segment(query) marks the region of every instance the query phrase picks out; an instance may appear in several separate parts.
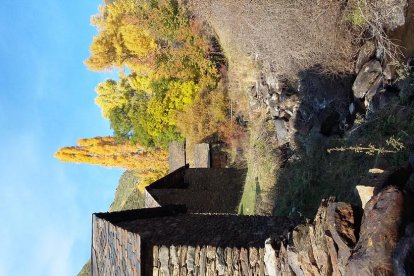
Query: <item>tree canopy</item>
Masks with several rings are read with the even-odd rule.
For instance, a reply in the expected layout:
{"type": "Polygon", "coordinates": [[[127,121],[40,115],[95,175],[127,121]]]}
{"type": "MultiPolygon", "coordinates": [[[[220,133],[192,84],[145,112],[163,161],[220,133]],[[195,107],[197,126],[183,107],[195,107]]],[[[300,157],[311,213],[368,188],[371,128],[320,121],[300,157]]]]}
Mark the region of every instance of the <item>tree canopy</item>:
{"type": "Polygon", "coordinates": [[[181,132],[177,127],[180,112],[194,104],[194,99],[201,94],[215,89],[219,80],[218,63],[208,58],[210,49],[209,39],[203,34],[201,25],[189,18],[187,10],[177,5],[176,1],[170,0],[147,1],[129,0],[119,0],[101,7],[98,14],[92,17],[92,24],[97,27],[98,33],[93,40],[90,49],[91,55],[85,62],[90,69],[101,71],[119,68],[121,72],[128,71],[128,76],[121,73],[118,80],[107,80],[99,84],[96,88],[97,95],[96,102],[102,110],[103,117],[109,119],[115,136],[120,139],[138,142],[147,147],[165,147],[170,141],[183,139],[181,132]]]}

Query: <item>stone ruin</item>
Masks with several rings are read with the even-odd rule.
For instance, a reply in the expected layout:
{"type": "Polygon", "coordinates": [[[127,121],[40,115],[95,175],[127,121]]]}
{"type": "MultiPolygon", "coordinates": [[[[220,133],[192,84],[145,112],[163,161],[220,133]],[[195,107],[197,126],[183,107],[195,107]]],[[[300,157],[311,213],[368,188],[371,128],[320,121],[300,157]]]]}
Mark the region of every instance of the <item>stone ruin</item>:
{"type": "Polygon", "coordinates": [[[174,205],[161,207],[111,213],[93,214],[92,265],[93,275],[265,275],[265,253],[264,249],[265,241],[268,237],[286,235],[289,229],[293,227],[292,221],[287,218],[278,217],[244,216],[217,214],[188,214],[185,206],[174,205]]]}
{"type": "Polygon", "coordinates": [[[204,168],[206,175],[199,175],[185,166],[149,186],[146,192],[148,208],[118,212],[94,214],[92,220],[92,275],[285,275],[414,275],[414,177],[412,166],[406,168],[391,168],[386,171],[375,169],[372,176],[364,180],[358,188],[361,192],[362,206],[355,206],[330,198],[323,201],[314,219],[301,224],[286,217],[258,216],[237,216],[234,208],[228,213],[219,206],[225,206],[224,201],[233,199],[209,196],[210,191],[201,187],[220,183],[219,171],[204,168]],[[200,182],[191,188],[191,177],[199,178],[200,182]]]}
{"type": "Polygon", "coordinates": [[[240,201],[242,196],[243,182],[246,176],[246,170],[235,169],[199,168],[191,168],[185,166],[180,168],[150,185],[144,190],[145,204],[145,208],[158,207],[166,205],[185,205],[191,213],[216,213],[237,214],[240,201]]]}

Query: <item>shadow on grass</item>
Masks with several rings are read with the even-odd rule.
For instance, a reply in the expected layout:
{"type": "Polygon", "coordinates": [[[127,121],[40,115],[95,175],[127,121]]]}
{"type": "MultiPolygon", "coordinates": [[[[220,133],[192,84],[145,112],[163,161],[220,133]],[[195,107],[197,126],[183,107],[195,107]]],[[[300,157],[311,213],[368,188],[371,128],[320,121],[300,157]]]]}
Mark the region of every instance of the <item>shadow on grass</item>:
{"type": "Polygon", "coordinates": [[[322,199],[334,195],[338,200],[359,204],[359,200],[355,192],[355,188],[368,173],[368,170],[375,167],[384,169],[389,167],[406,165],[408,154],[413,148],[414,124],[414,112],[412,99],[408,101],[397,98],[368,119],[361,119],[352,126],[353,120],[350,116],[349,111],[345,109],[351,102],[351,84],[352,77],[336,78],[312,72],[303,73],[307,75],[301,78],[306,80],[300,86],[307,86],[304,90],[298,93],[301,101],[298,115],[295,121],[296,133],[294,138],[297,148],[294,157],[287,161],[284,168],[279,171],[274,193],[278,194],[272,214],[283,215],[313,217],[322,199]],[[396,151],[392,153],[374,154],[349,149],[349,147],[367,146],[372,145],[376,148],[391,149],[387,141],[392,137],[404,144],[404,149],[396,151]],[[324,115],[325,110],[336,112],[341,116],[330,127],[330,136],[322,135],[324,115]],[[323,98],[327,104],[318,111],[312,103],[321,103],[323,98]],[[348,150],[328,153],[327,149],[340,148],[348,148],[348,150]],[[352,128],[347,130],[347,124],[352,128]],[[311,129],[307,134],[305,130],[311,129]]]}

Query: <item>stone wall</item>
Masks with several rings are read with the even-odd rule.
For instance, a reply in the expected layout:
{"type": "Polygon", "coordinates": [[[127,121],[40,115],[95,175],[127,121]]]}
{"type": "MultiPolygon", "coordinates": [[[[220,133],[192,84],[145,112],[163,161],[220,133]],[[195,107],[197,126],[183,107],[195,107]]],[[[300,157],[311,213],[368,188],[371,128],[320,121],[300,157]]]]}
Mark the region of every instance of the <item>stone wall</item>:
{"type": "Polygon", "coordinates": [[[141,275],[141,241],[139,235],[125,230],[116,226],[105,220],[93,215],[92,246],[92,275],[96,276],[115,275],[141,275]]]}
{"type": "Polygon", "coordinates": [[[170,173],[186,165],[186,154],[185,143],[175,142],[173,142],[169,144],[169,171],[170,173]]]}
{"type": "Polygon", "coordinates": [[[286,236],[288,232],[294,225],[292,221],[286,218],[278,217],[222,215],[196,214],[187,214],[185,206],[169,206],[108,213],[93,214],[92,270],[94,275],[240,275],[266,275],[264,260],[265,255],[264,245],[267,238],[286,236]]]}
{"type": "Polygon", "coordinates": [[[383,172],[383,177],[375,178],[376,188],[363,209],[343,202],[337,202],[332,198],[322,201],[314,220],[299,225],[294,221],[284,217],[258,216],[241,216],[226,214],[190,214],[185,205],[174,205],[93,215],[92,252],[92,267],[93,275],[178,275],[365,275],[412,275],[414,248],[414,178],[411,167],[394,170],[390,173],[383,172]]]}
{"type": "Polygon", "coordinates": [[[196,144],[194,148],[194,164],[190,167],[197,168],[210,168],[210,145],[206,143],[201,143],[203,144],[196,144]]]}
{"type": "Polygon", "coordinates": [[[264,247],[248,247],[244,248],[230,247],[198,246],[182,245],[184,246],[175,246],[155,246],[152,248],[153,256],[153,276],[182,275],[224,275],[228,276],[239,275],[267,275],[264,263],[264,247]]]}

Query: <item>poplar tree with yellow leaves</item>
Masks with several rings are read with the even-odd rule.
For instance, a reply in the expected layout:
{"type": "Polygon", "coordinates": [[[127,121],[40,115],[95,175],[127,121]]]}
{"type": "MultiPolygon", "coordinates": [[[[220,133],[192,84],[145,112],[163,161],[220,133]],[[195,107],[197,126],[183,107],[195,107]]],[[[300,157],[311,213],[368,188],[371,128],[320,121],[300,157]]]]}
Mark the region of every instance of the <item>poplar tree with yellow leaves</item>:
{"type": "Polygon", "coordinates": [[[166,150],[162,149],[146,149],[141,145],[137,143],[132,143],[128,141],[122,142],[118,142],[112,137],[94,137],[96,138],[79,139],[76,146],[66,147],[61,148],[55,153],[55,157],[64,162],[79,163],[83,163],[108,167],[117,167],[137,171],[138,175],[152,180],[162,176],[166,174],[168,170],[168,154],[166,150]]]}

